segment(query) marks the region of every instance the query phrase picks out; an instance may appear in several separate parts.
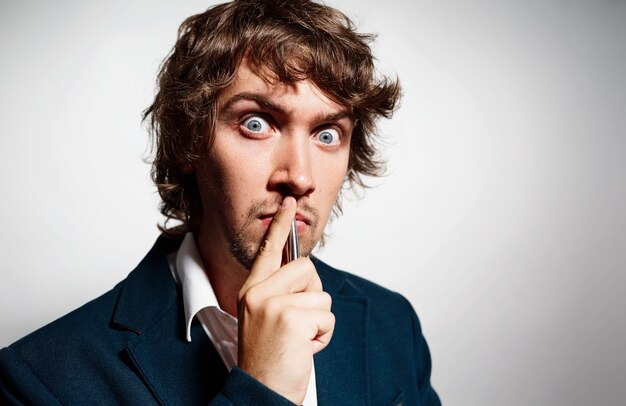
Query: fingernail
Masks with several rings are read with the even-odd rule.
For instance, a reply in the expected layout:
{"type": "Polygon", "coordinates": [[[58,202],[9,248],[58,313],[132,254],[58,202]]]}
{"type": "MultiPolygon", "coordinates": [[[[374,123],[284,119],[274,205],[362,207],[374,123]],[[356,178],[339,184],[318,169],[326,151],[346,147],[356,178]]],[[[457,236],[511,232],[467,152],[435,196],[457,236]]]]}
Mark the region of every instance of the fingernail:
{"type": "Polygon", "coordinates": [[[281,205],[281,208],[287,208],[291,206],[293,199],[290,197],[288,196],[284,198],[281,205]]]}

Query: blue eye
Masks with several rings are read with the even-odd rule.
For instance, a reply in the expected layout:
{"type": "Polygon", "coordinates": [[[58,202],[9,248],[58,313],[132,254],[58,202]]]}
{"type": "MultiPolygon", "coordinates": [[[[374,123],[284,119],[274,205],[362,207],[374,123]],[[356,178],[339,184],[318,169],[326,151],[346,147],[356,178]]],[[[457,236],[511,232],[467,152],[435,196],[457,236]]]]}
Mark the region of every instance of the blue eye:
{"type": "Polygon", "coordinates": [[[243,122],[243,126],[249,131],[257,133],[261,133],[267,131],[270,127],[268,122],[262,118],[258,116],[252,116],[247,119],[243,122]]]}
{"type": "Polygon", "coordinates": [[[317,135],[317,137],[320,142],[327,145],[331,145],[338,144],[340,141],[340,135],[339,133],[336,129],[330,128],[320,131],[317,135]]]}

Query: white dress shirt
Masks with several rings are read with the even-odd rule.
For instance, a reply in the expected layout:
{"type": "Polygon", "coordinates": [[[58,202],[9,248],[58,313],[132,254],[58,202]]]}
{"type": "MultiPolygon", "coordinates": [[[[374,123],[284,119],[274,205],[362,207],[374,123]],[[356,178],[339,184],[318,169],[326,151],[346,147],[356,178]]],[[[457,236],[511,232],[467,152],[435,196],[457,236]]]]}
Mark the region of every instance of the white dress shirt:
{"type": "MultiPolygon", "coordinates": [[[[221,310],[205,270],[192,233],[187,233],[178,251],[173,253],[168,256],[169,265],[175,280],[182,289],[184,302],[186,337],[190,343],[191,339],[190,331],[193,318],[197,317],[206,333],[229,371],[237,364],[238,338],[238,322],[236,318],[221,310]]],[[[317,406],[315,371],[313,365],[308,386],[303,405],[308,406],[317,406]]]]}

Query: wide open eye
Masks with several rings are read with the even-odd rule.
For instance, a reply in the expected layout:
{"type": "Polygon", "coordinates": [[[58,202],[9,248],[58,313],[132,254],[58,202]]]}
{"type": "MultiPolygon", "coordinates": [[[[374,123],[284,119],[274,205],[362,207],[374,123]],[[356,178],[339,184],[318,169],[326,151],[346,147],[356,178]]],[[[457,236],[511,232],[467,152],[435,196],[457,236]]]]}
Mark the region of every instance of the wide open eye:
{"type": "Polygon", "coordinates": [[[251,116],[242,123],[243,127],[248,131],[255,133],[262,133],[267,132],[270,128],[269,123],[264,119],[258,116],[251,116]]]}
{"type": "Polygon", "coordinates": [[[317,139],[323,144],[328,145],[336,145],[340,143],[341,139],[340,133],[337,129],[331,128],[327,128],[320,131],[316,134],[317,139]]]}

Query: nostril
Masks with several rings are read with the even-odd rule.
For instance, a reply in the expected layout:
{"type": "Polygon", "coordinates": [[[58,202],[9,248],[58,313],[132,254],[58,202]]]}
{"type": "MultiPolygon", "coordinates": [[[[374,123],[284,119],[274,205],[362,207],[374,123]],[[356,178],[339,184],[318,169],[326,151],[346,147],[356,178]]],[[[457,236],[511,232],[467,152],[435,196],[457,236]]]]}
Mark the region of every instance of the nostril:
{"type": "Polygon", "coordinates": [[[315,189],[314,185],[310,181],[306,180],[302,182],[293,181],[291,182],[288,181],[275,184],[271,188],[272,190],[277,192],[283,196],[293,196],[297,198],[303,196],[310,195],[315,189]]]}
{"type": "Polygon", "coordinates": [[[282,196],[286,196],[293,195],[293,192],[291,187],[289,187],[289,185],[285,183],[277,184],[275,190],[282,196]]]}

